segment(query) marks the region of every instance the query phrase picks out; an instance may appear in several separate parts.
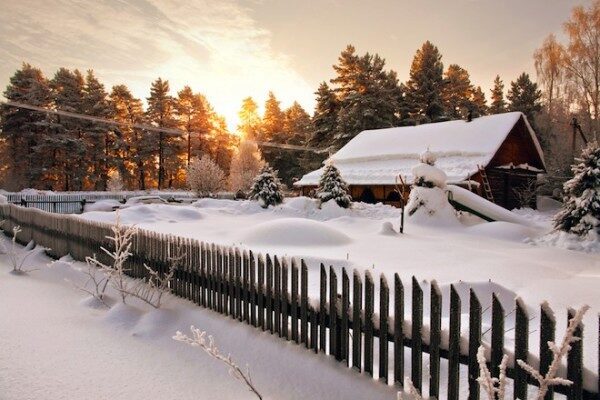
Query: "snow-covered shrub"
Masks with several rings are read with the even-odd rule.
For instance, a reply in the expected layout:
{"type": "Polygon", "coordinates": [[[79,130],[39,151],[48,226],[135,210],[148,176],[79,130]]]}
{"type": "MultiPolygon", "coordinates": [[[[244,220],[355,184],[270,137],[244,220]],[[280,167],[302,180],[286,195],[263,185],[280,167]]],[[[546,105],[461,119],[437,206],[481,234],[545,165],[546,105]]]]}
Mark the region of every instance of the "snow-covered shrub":
{"type": "Polygon", "coordinates": [[[352,199],[348,192],[348,187],[346,183],[342,178],[340,173],[333,163],[328,162],[325,167],[323,172],[320,178],[318,187],[316,192],[316,196],[322,204],[330,200],[334,200],[340,207],[345,208],[350,207],[352,199]]]}
{"type": "Polygon", "coordinates": [[[206,332],[192,326],[190,329],[193,336],[189,337],[178,330],[173,338],[173,339],[188,344],[193,347],[199,348],[215,359],[227,365],[229,369],[229,374],[231,377],[245,385],[258,399],[262,400],[262,396],[255,386],[253,385],[248,366],[246,366],[246,370],[244,372],[235,362],[229,353],[227,356],[221,354],[215,343],[212,335],[207,336],[206,332]]]}
{"type": "Polygon", "coordinates": [[[24,250],[25,254],[20,254],[18,247],[17,240],[17,235],[22,231],[21,227],[17,225],[13,227],[12,232],[12,237],[11,244],[10,248],[5,250],[9,258],[11,264],[13,268],[12,273],[19,275],[28,273],[34,270],[32,269],[26,269],[25,266],[26,260],[35,252],[31,249],[26,247],[24,250]]]}
{"type": "Polygon", "coordinates": [[[554,225],[557,230],[572,233],[581,237],[586,237],[590,239],[597,239],[600,235],[600,148],[597,143],[591,143],[582,153],[581,158],[577,159],[578,163],[571,168],[575,176],[564,184],[564,190],[565,196],[563,209],[556,215],[554,225]]]}
{"type": "Polygon", "coordinates": [[[177,263],[184,258],[184,255],[179,248],[177,255],[168,257],[169,268],[166,274],[161,275],[161,274],[145,264],[143,265],[149,274],[149,278],[138,281],[131,289],[130,294],[145,302],[155,308],[160,308],[162,304],[162,298],[165,293],[170,292],[169,283],[172,279],[176,271],[177,263]]]}
{"type": "Polygon", "coordinates": [[[109,178],[107,184],[107,190],[112,192],[125,190],[124,189],[124,183],[120,173],[118,170],[114,170],[109,173],[109,178]]]}
{"type": "Polygon", "coordinates": [[[275,171],[267,164],[262,169],[260,174],[255,178],[251,189],[250,198],[258,201],[262,208],[266,208],[271,205],[277,205],[282,203],[284,198],[280,182],[275,171]]]}
{"type": "Polygon", "coordinates": [[[237,153],[233,156],[230,167],[228,182],[230,190],[237,192],[239,191],[246,192],[250,189],[254,179],[265,165],[259,149],[255,142],[245,140],[240,143],[237,153]]]}
{"type": "Polygon", "coordinates": [[[455,211],[450,204],[444,189],[446,186],[446,174],[434,165],[435,159],[432,153],[428,150],[421,154],[420,158],[421,162],[412,168],[413,180],[413,186],[410,193],[407,208],[408,215],[414,221],[426,223],[434,223],[438,225],[458,224],[458,220],[455,211]]]}
{"type": "Polygon", "coordinates": [[[103,268],[99,264],[99,262],[95,255],[92,257],[86,257],[86,268],[82,271],[88,278],[86,282],[81,286],[79,286],[79,289],[87,293],[103,305],[109,307],[106,303],[106,297],[105,293],[109,283],[111,275],[105,273],[103,268]]]}
{"type": "Polygon", "coordinates": [[[214,162],[210,156],[205,154],[200,159],[196,158],[192,159],[187,169],[187,182],[189,187],[200,196],[205,196],[216,192],[224,187],[225,177],[224,173],[218,165],[214,162]]]}
{"type": "MultiPolygon", "coordinates": [[[[552,353],[553,358],[546,374],[542,376],[540,372],[529,364],[519,358],[516,362],[519,366],[529,374],[532,378],[538,382],[538,391],[535,396],[530,399],[543,400],[551,386],[564,385],[568,386],[574,384],[570,380],[563,378],[557,376],[560,365],[571,349],[571,344],[582,339],[575,336],[575,332],[582,322],[583,317],[589,308],[587,305],[580,308],[570,320],[565,334],[560,346],[551,340],[547,343],[552,353]]],[[[485,357],[485,348],[482,344],[478,349],[477,359],[479,366],[480,374],[477,380],[489,400],[504,400],[507,380],[506,372],[508,361],[508,356],[504,355],[499,367],[500,373],[498,378],[492,377],[487,365],[487,361],[485,357]]]]}

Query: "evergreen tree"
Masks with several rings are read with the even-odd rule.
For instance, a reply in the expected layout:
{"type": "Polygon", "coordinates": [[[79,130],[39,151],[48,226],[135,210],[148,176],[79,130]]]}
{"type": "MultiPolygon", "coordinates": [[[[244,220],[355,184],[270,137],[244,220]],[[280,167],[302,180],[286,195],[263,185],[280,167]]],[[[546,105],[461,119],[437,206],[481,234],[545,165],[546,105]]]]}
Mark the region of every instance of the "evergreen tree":
{"type": "Polygon", "coordinates": [[[401,97],[396,72],[384,70],[385,60],[376,54],[372,55],[368,53],[362,56],[356,55],[354,46],[348,46],[341,54],[338,60],[338,64],[333,66],[338,76],[330,81],[336,86],[334,90],[340,103],[340,107],[337,117],[337,129],[332,143],[335,148],[340,148],[362,130],[392,127],[396,123],[399,106],[398,101],[401,97]]]}
{"type": "MultiPolygon", "coordinates": [[[[181,139],[179,134],[161,130],[154,135],[157,137],[155,150],[158,157],[158,190],[167,187],[172,187],[173,181],[178,176],[178,170],[181,166],[178,159],[178,155],[181,149],[181,139]]],[[[172,129],[177,127],[177,123],[174,112],[174,100],[169,93],[170,90],[168,81],[159,78],[152,83],[150,95],[147,99],[148,103],[147,115],[148,121],[160,128],[172,129]]]]}
{"type": "MultiPolygon", "coordinates": [[[[4,176],[4,183],[7,189],[19,190],[25,187],[40,187],[49,188],[47,169],[52,161],[52,153],[44,148],[44,139],[48,134],[49,126],[52,121],[46,114],[25,109],[1,105],[0,110],[0,137],[3,144],[2,149],[3,164],[7,167],[3,172],[4,176]]],[[[10,82],[3,94],[8,101],[19,102],[45,108],[49,107],[51,103],[51,94],[48,81],[40,70],[24,63],[21,68],[10,78],[10,82]]]]}
{"type": "Polygon", "coordinates": [[[444,75],[445,79],[441,95],[446,115],[451,119],[464,119],[467,115],[469,111],[472,111],[472,104],[471,100],[474,90],[470,80],[469,73],[461,67],[455,64],[451,64],[448,68],[444,75]]]}
{"type": "Polygon", "coordinates": [[[251,200],[257,200],[262,208],[267,208],[271,205],[277,205],[283,203],[283,195],[277,174],[267,163],[261,171],[261,172],[255,179],[252,186],[250,196],[251,200]]]}
{"type": "Polygon", "coordinates": [[[470,104],[470,109],[472,113],[472,117],[475,118],[489,114],[488,113],[488,108],[486,99],[485,95],[480,86],[477,86],[471,95],[470,104]]]}
{"type": "MultiPolygon", "coordinates": [[[[112,127],[102,124],[91,122],[85,122],[86,142],[86,163],[93,167],[89,178],[89,185],[93,185],[95,190],[107,190],[107,186],[109,178],[109,172],[114,166],[115,155],[113,150],[115,145],[114,135],[112,127]]],[[[86,77],[83,98],[83,107],[84,113],[91,116],[109,119],[113,118],[113,109],[109,102],[108,95],[102,83],[97,79],[92,70],[88,70],[86,77]]]]}
{"type": "Polygon", "coordinates": [[[240,122],[237,128],[243,137],[250,140],[258,140],[261,136],[261,120],[258,111],[258,106],[252,97],[248,97],[243,100],[241,109],[238,114],[240,122]]]}
{"type": "Polygon", "coordinates": [[[509,111],[519,111],[526,115],[530,123],[533,125],[535,114],[541,110],[541,100],[542,94],[536,83],[532,82],[528,74],[522,73],[517,79],[516,81],[511,82],[511,87],[508,93],[509,107],[509,111]]]}
{"type": "Polygon", "coordinates": [[[416,122],[430,122],[437,121],[443,114],[444,110],[442,101],[443,75],[443,66],[439,49],[427,40],[416,53],[410,69],[410,78],[406,85],[406,96],[407,106],[410,111],[411,118],[416,122]]]}
{"type": "Polygon", "coordinates": [[[309,142],[310,146],[321,148],[320,147],[327,146],[333,136],[337,126],[337,117],[339,109],[339,103],[333,90],[328,86],[326,82],[322,82],[315,93],[316,97],[316,102],[315,111],[313,117],[313,125],[314,127],[313,134],[309,142]]]}
{"type": "Polygon", "coordinates": [[[340,173],[333,163],[328,162],[325,167],[319,181],[319,185],[316,192],[316,196],[322,204],[330,200],[334,200],[341,208],[347,208],[350,206],[352,199],[348,192],[348,187],[346,183],[342,178],[340,173]]]}
{"type": "Polygon", "coordinates": [[[489,113],[493,115],[494,114],[498,114],[506,112],[506,106],[507,108],[506,102],[504,98],[504,85],[502,80],[501,80],[499,75],[497,75],[494,81],[494,86],[491,90],[491,104],[489,108],[489,113]]]}
{"type": "MultiPolygon", "coordinates": [[[[298,102],[294,102],[284,113],[284,119],[283,134],[279,137],[274,138],[274,142],[294,145],[299,146],[306,146],[313,132],[313,127],[311,117],[302,107],[298,102]]],[[[302,151],[276,148],[274,152],[276,156],[273,161],[273,168],[281,172],[279,174],[280,178],[286,185],[291,186],[295,178],[299,178],[305,173],[317,166],[311,157],[312,153],[302,151]]]]}
{"type": "MultiPolygon", "coordinates": [[[[85,159],[86,147],[84,139],[84,131],[86,124],[79,119],[57,116],[53,127],[54,133],[45,137],[45,146],[54,157],[52,169],[56,178],[55,187],[61,186],[64,191],[83,190],[83,182],[89,171],[86,167],[85,159]]],[[[85,79],[79,70],[71,71],[61,67],[50,82],[54,105],[58,110],[76,113],[85,113],[83,105],[85,79]]]]}
{"type": "MultiPolygon", "coordinates": [[[[257,140],[265,142],[286,143],[289,138],[284,130],[284,122],[285,117],[283,112],[280,107],[280,103],[272,92],[269,92],[268,97],[265,103],[265,110],[259,136],[258,134],[257,140]]],[[[283,156],[281,149],[276,148],[269,146],[259,146],[265,160],[277,170],[282,171],[277,163],[276,159],[283,156]]]]}
{"type": "Polygon", "coordinates": [[[126,85],[117,85],[112,88],[110,96],[110,103],[113,109],[112,113],[115,120],[121,123],[116,131],[115,144],[116,159],[113,160],[127,188],[145,190],[148,180],[155,179],[153,158],[155,154],[153,141],[155,135],[132,126],[136,124],[143,124],[145,120],[143,106],[141,100],[134,97],[126,85]]]}
{"type": "Polygon", "coordinates": [[[211,111],[210,126],[211,124],[211,134],[209,140],[209,147],[210,155],[224,172],[228,172],[230,170],[230,166],[235,149],[239,142],[239,137],[230,133],[227,128],[225,118],[211,111]]]}
{"type": "Polygon", "coordinates": [[[207,106],[207,101],[203,95],[194,93],[189,86],[185,86],[179,93],[174,105],[176,116],[179,123],[179,127],[186,132],[185,145],[186,162],[188,165],[193,157],[199,157],[204,153],[208,151],[208,145],[207,143],[211,128],[210,123],[210,111],[207,106]]]}
{"type": "Polygon", "coordinates": [[[597,143],[593,143],[583,150],[582,155],[577,164],[571,168],[575,176],[564,184],[564,188],[565,196],[563,209],[556,215],[554,223],[555,228],[559,230],[572,233],[595,240],[600,240],[600,148],[597,143]]]}

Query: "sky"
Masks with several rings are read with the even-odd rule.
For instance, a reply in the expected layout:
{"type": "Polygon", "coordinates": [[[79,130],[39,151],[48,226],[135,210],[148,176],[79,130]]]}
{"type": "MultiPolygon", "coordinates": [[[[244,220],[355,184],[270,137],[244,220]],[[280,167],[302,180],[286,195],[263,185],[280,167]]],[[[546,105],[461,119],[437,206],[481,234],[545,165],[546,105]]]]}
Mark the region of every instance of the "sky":
{"type": "Polygon", "coordinates": [[[378,53],[387,60],[387,68],[396,70],[401,81],[407,81],[411,60],[423,41],[430,40],[439,48],[445,65],[456,63],[468,70],[475,85],[481,85],[487,95],[495,75],[499,74],[507,84],[524,71],[535,77],[532,54],[548,34],[554,33],[561,37],[562,25],[575,5],[589,5],[591,0],[332,0],[205,0],[0,0],[0,87],[3,91],[13,74],[24,61],[41,68],[50,78],[59,67],[93,69],[109,89],[112,85],[126,83],[135,95],[143,99],[148,96],[151,82],[158,77],[169,80],[173,94],[186,84],[206,95],[217,112],[225,116],[231,130],[237,126],[237,114],[243,98],[251,96],[262,105],[269,90],[273,91],[285,108],[296,100],[311,113],[314,106],[314,92],[321,81],[327,81],[334,76],[332,66],[346,45],[353,44],[359,53],[378,53]]]}

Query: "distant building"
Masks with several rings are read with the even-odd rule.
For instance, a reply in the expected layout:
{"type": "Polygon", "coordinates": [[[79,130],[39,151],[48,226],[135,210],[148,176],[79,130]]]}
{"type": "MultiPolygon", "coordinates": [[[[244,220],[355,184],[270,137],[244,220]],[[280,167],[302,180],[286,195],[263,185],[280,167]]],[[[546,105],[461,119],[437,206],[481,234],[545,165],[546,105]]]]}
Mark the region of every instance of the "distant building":
{"type": "MultiPolygon", "coordinates": [[[[518,192],[531,188],[537,179],[537,175],[546,171],[543,153],[535,134],[525,116],[520,111],[475,118],[471,122],[460,120],[403,127],[363,131],[330,157],[349,186],[354,200],[372,203],[377,202],[398,205],[402,188],[397,177],[401,176],[404,182],[404,194],[408,194],[412,182],[411,169],[418,161],[420,153],[428,149],[437,156],[436,166],[447,173],[449,184],[455,184],[469,189],[510,210],[520,205],[518,192]],[[484,189],[486,179],[492,192],[484,189]]],[[[295,185],[306,196],[317,186],[323,168],[304,175],[295,185]]]]}

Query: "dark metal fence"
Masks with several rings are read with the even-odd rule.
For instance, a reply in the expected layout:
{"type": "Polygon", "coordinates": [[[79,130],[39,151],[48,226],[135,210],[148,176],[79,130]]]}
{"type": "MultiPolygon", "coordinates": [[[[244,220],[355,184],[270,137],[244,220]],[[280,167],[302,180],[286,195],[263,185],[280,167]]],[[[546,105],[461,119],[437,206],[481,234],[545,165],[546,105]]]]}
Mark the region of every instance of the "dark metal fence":
{"type": "MultiPolygon", "coordinates": [[[[447,399],[459,399],[461,381],[468,383],[468,399],[480,399],[480,390],[476,380],[479,370],[476,355],[482,340],[482,304],[474,291],[469,290],[468,335],[461,334],[461,299],[455,286],[451,286],[448,311],[449,331],[442,330],[442,292],[436,283],[431,284],[428,321],[424,321],[423,288],[414,277],[411,282],[411,316],[405,320],[405,306],[408,291],[397,273],[390,285],[384,274],[379,279],[379,297],[375,291],[375,278],[368,272],[342,270],[340,275],[331,267],[320,266],[319,298],[310,300],[308,295],[309,279],[308,267],[304,261],[268,255],[256,255],[250,251],[139,229],[133,240],[132,257],[126,262],[130,275],[135,278],[148,278],[145,264],[164,274],[167,270],[177,249],[182,249],[186,257],[178,262],[176,274],[169,286],[173,294],[307,348],[316,353],[325,353],[361,374],[389,383],[402,384],[405,376],[409,376],[419,390],[428,379],[429,395],[440,399],[441,359],[446,359],[448,364],[447,399]],[[429,353],[429,377],[423,374],[424,353],[429,353]],[[405,369],[405,347],[410,349],[410,370],[405,369]],[[467,367],[467,378],[461,380],[461,363],[467,367]],[[377,300],[379,313],[374,313],[377,300]]],[[[5,231],[9,232],[15,224],[24,230],[18,235],[21,242],[33,241],[49,248],[48,253],[55,258],[70,254],[79,261],[92,254],[104,257],[101,247],[110,248],[111,226],[68,215],[61,215],[9,205],[0,205],[0,216],[5,222],[5,231]]],[[[555,337],[555,319],[549,307],[541,307],[539,325],[534,330],[523,302],[516,301],[514,354],[517,359],[538,359],[541,373],[548,371],[552,357],[546,343],[555,337]],[[538,351],[528,347],[529,339],[534,331],[541,337],[538,351]]],[[[584,389],[583,341],[575,342],[567,360],[566,376],[575,383],[570,387],[556,386],[554,391],[574,400],[600,398],[596,390],[584,389]]],[[[505,351],[505,309],[494,294],[491,309],[491,372],[498,377],[498,366],[505,351]]],[[[514,386],[515,398],[525,399],[534,382],[515,362],[507,372],[514,386]]],[[[585,328],[581,325],[578,333],[582,335],[585,328]]],[[[550,392],[546,398],[552,399],[555,392],[550,392]]]]}

